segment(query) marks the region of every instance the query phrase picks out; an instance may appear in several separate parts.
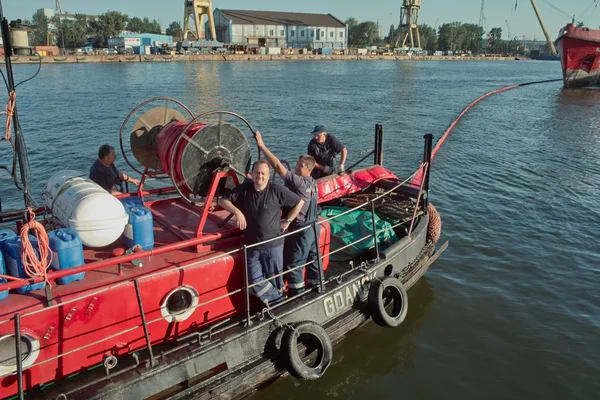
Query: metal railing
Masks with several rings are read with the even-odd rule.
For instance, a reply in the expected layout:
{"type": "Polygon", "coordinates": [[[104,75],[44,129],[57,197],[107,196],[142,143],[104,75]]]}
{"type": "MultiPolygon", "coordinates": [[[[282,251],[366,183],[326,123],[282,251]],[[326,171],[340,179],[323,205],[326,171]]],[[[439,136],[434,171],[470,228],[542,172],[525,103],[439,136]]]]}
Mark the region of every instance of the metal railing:
{"type": "MultiPolygon", "coordinates": [[[[412,217],[401,221],[390,227],[378,230],[375,221],[375,202],[388,195],[405,185],[422,170],[426,174],[429,163],[424,162],[411,176],[385,192],[361,204],[332,217],[317,221],[298,229],[261,242],[249,245],[188,264],[125,281],[67,301],[23,314],[18,313],[12,318],[0,321],[0,325],[14,320],[14,325],[16,340],[16,371],[17,375],[19,399],[23,399],[24,394],[23,385],[23,360],[21,356],[21,321],[23,317],[28,317],[76,302],[133,283],[140,315],[141,323],[108,336],[101,339],[27,366],[25,370],[39,366],[96,345],[106,341],[142,328],[144,333],[145,345],[149,354],[148,366],[152,367],[156,365],[158,361],[154,354],[148,326],[164,320],[163,316],[147,321],[139,285],[139,281],[153,278],[231,256],[238,252],[242,252],[244,264],[244,287],[186,308],[186,312],[199,308],[243,292],[245,296],[245,309],[244,322],[246,326],[252,326],[252,320],[259,317],[251,315],[250,294],[250,289],[310,265],[313,261],[292,268],[258,282],[250,283],[248,275],[247,256],[248,249],[252,248],[297,234],[307,229],[313,229],[316,238],[315,243],[319,273],[319,286],[321,293],[325,288],[325,284],[353,272],[354,268],[330,279],[326,283],[322,266],[322,260],[359,243],[368,239],[373,239],[377,262],[380,256],[380,251],[377,238],[379,233],[396,228],[411,221],[409,233],[413,229],[415,219],[426,211],[418,211],[419,198],[416,199],[415,210],[412,217]],[[372,232],[358,240],[320,256],[318,231],[317,224],[323,224],[341,217],[364,207],[369,207],[372,215],[372,232]]],[[[310,293],[305,292],[287,299],[273,307],[266,306],[268,310],[275,309],[310,293]]],[[[239,325],[239,323],[234,322],[221,328],[221,332],[239,325]]],[[[423,180],[420,186],[419,197],[427,181],[423,180]]],[[[81,388],[70,390],[69,394],[82,389],[81,388]]]]}

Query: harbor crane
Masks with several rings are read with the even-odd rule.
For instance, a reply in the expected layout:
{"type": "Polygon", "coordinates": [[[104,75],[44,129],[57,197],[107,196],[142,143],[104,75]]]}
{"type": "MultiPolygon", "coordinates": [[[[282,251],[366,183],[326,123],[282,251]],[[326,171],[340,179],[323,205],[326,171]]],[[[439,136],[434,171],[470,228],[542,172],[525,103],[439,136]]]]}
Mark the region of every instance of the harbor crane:
{"type": "MultiPolygon", "coordinates": [[[[557,55],[557,51],[553,41],[552,41],[540,14],[538,9],[534,0],[530,0],[531,3],[537,18],[539,22],[545,37],[550,48],[551,53],[555,56],[557,55]]],[[[518,0],[516,0],[515,3],[515,11],[516,9],[518,4],[518,0]]],[[[555,8],[554,6],[553,6],[549,3],[551,6],[555,8]]]]}
{"type": "Polygon", "coordinates": [[[421,49],[420,34],[418,25],[419,13],[421,5],[421,0],[403,0],[403,4],[400,15],[400,23],[398,31],[398,36],[396,40],[395,47],[399,47],[400,43],[402,48],[406,48],[408,39],[410,39],[410,49],[421,49]]]}
{"type": "Polygon", "coordinates": [[[202,40],[206,40],[203,27],[204,27],[204,20],[206,15],[208,20],[210,29],[211,40],[217,40],[212,7],[212,0],[184,0],[184,11],[183,34],[182,41],[188,40],[189,33],[192,33],[198,41],[202,40]],[[193,17],[193,24],[196,30],[192,30],[190,24],[190,17],[193,17]]]}

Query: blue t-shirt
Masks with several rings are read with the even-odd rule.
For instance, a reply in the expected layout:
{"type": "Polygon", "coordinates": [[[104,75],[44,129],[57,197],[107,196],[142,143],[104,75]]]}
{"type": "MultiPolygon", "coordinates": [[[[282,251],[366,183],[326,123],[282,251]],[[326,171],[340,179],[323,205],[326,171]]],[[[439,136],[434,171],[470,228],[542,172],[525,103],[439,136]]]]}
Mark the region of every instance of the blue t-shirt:
{"type": "Polygon", "coordinates": [[[120,172],[113,163],[108,167],[104,166],[97,158],[90,170],[89,178],[109,192],[117,185],[117,190],[123,191],[122,182],[120,178],[120,172]]]}

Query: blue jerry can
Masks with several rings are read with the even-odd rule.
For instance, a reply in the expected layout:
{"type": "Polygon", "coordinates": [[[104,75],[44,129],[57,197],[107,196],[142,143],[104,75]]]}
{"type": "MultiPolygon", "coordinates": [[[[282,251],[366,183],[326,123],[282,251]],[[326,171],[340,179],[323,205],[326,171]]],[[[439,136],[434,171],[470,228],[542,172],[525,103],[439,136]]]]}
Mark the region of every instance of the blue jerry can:
{"type": "MultiPolygon", "coordinates": [[[[67,228],[62,228],[49,233],[49,245],[52,252],[52,260],[51,265],[55,271],[77,267],[84,264],[83,245],[78,235],[73,229],[67,228]]],[[[84,278],[85,272],[78,273],[57,279],[57,283],[62,285],[70,283],[84,278]]]]}
{"type": "Polygon", "coordinates": [[[142,206],[133,206],[125,209],[129,216],[128,224],[125,227],[123,235],[123,240],[126,246],[130,248],[136,245],[140,245],[143,250],[151,250],[154,246],[154,242],[153,219],[151,211],[147,208],[142,206]]]}
{"type": "MultiPolygon", "coordinates": [[[[9,239],[17,236],[15,232],[9,229],[2,229],[0,232],[0,275],[6,275],[6,266],[4,252],[4,242],[9,239]]],[[[0,300],[7,298],[9,293],[7,289],[6,291],[0,292],[0,300]]],[[[0,283],[5,283],[8,281],[4,278],[0,278],[0,283]]]]}
{"type": "MultiPolygon", "coordinates": [[[[8,274],[12,276],[25,279],[29,278],[23,267],[21,256],[21,252],[22,242],[20,237],[13,237],[4,241],[4,248],[6,257],[5,261],[8,274]]],[[[16,292],[22,294],[33,290],[44,289],[44,281],[36,284],[22,287],[16,289],[16,292]]],[[[39,257],[39,248],[37,240],[33,236],[29,236],[29,239],[34,249],[36,256],[39,257]]]]}

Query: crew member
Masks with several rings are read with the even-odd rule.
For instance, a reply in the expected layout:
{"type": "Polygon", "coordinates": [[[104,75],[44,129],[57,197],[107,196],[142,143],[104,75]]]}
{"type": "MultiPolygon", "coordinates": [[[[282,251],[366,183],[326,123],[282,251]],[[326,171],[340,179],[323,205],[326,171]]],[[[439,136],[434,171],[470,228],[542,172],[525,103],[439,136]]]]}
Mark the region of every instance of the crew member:
{"type": "MultiPolygon", "coordinates": [[[[252,168],[252,181],[242,183],[218,200],[218,204],[226,210],[235,215],[238,229],[245,230],[244,235],[245,245],[250,246],[274,238],[287,229],[303,207],[304,203],[298,196],[286,188],[269,182],[270,171],[269,164],[263,160],[258,160],[252,168]],[[291,208],[286,220],[281,219],[281,208],[291,208]]],[[[277,239],[255,246],[249,247],[247,251],[247,262],[249,283],[253,284],[283,273],[283,239],[277,239]]],[[[251,288],[250,292],[268,305],[272,305],[283,300],[284,279],[280,276],[251,288]]]]}
{"type": "Polygon", "coordinates": [[[99,147],[98,158],[91,167],[90,170],[89,178],[96,183],[112,194],[121,194],[123,191],[123,182],[129,182],[139,186],[139,180],[133,178],[118,170],[114,164],[116,157],[115,149],[112,146],[105,144],[99,147]]]}
{"type": "MultiPolygon", "coordinates": [[[[318,188],[316,180],[310,176],[316,162],[312,156],[306,155],[300,156],[295,166],[294,173],[286,169],[280,161],[265,145],[259,131],[255,134],[258,147],[264,154],[266,159],[276,172],[284,181],[284,185],[303,200],[304,204],[297,217],[290,226],[289,230],[294,231],[302,228],[317,220],[317,210],[318,188]]],[[[287,270],[293,270],[285,275],[288,285],[288,293],[293,296],[305,291],[305,282],[303,276],[303,268],[294,270],[295,267],[309,263],[306,267],[306,283],[309,287],[316,286],[319,282],[318,252],[316,246],[316,238],[312,227],[286,237],[284,247],[284,265],[287,270]]]]}
{"type": "Polygon", "coordinates": [[[343,173],[345,169],[345,163],[348,151],[346,147],[334,136],[326,132],[324,125],[317,125],[311,133],[315,137],[308,143],[308,155],[312,156],[316,161],[315,167],[312,172],[311,176],[316,179],[332,174],[334,171],[334,161],[337,155],[341,154],[340,162],[337,169],[337,173],[343,173]]]}

